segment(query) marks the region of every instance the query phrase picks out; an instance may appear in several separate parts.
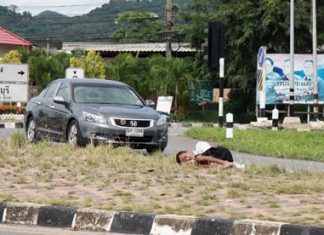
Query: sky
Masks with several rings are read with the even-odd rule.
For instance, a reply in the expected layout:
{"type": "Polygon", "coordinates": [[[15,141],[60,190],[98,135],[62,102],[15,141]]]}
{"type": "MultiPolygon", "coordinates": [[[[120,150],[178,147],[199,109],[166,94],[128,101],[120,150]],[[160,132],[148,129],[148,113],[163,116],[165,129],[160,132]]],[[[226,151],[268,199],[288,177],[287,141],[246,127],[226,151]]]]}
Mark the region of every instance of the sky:
{"type": "Polygon", "coordinates": [[[94,9],[104,4],[109,2],[109,0],[44,0],[0,0],[0,6],[6,6],[15,5],[18,7],[16,11],[20,13],[24,11],[29,11],[33,16],[38,14],[43,11],[48,10],[57,12],[68,16],[72,16],[85,14],[94,9]]]}

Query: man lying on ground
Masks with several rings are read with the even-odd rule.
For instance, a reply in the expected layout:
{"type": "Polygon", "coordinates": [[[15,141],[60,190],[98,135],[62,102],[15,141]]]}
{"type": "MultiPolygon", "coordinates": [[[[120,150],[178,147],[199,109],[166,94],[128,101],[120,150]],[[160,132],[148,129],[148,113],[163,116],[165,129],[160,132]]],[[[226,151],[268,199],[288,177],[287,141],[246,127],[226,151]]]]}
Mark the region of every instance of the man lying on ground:
{"type": "Polygon", "coordinates": [[[216,166],[225,169],[233,167],[238,168],[245,168],[244,164],[239,164],[233,161],[232,153],[227,148],[219,146],[217,147],[211,147],[209,143],[201,141],[197,143],[194,151],[181,151],[177,153],[176,158],[177,162],[180,164],[187,162],[190,162],[198,166],[216,166]]]}

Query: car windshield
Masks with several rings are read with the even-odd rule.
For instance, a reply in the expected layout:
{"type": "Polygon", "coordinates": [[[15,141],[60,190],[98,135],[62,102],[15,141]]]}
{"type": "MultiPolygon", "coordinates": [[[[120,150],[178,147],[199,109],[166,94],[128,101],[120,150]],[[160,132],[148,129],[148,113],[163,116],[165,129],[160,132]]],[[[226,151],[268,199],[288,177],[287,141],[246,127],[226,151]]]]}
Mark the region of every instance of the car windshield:
{"type": "Polygon", "coordinates": [[[126,86],[107,85],[103,84],[77,84],[73,86],[73,98],[76,103],[87,103],[110,104],[134,105],[143,106],[143,102],[133,90],[126,86]]]}

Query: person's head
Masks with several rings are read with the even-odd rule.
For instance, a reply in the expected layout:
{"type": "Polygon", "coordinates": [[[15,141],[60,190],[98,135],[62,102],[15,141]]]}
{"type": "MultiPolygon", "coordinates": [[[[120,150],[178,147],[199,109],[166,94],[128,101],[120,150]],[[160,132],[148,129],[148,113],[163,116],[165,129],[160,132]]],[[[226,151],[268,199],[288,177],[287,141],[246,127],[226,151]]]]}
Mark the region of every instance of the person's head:
{"type": "Polygon", "coordinates": [[[304,73],[307,78],[310,78],[313,74],[313,61],[311,60],[305,60],[304,65],[304,73]]]}
{"type": "Polygon", "coordinates": [[[181,164],[185,162],[194,160],[194,154],[192,152],[188,151],[179,151],[176,155],[176,160],[178,164],[181,164]]]}
{"type": "Polygon", "coordinates": [[[265,63],[265,70],[266,74],[271,74],[269,73],[273,72],[273,68],[274,64],[273,60],[270,58],[266,58],[265,63]]]}

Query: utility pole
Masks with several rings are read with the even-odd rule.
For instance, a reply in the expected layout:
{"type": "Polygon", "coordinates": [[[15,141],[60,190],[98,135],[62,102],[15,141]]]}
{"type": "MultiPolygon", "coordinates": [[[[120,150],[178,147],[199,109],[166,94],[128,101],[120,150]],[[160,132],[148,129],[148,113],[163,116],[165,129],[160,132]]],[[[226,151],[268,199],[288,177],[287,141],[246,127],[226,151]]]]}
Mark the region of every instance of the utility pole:
{"type": "Polygon", "coordinates": [[[313,45],[312,43],[313,57],[313,89],[314,103],[313,107],[314,117],[314,121],[317,121],[319,118],[319,100],[318,89],[317,62],[317,30],[316,11],[316,0],[312,0],[312,33],[313,41],[312,39],[313,45]]]}
{"type": "Polygon", "coordinates": [[[172,50],[171,46],[172,42],[172,31],[171,33],[173,23],[172,20],[172,0],[166,0],[166,23],[165,27],[166,47],[166,53],[165,55],[167,59],[171,58],[172,56],[172,50]]]}
{"type": "Polygon", "coordinates": [[[49,53],[49,38],[46,38],[46,54],[48,57],[49,53]]]}

